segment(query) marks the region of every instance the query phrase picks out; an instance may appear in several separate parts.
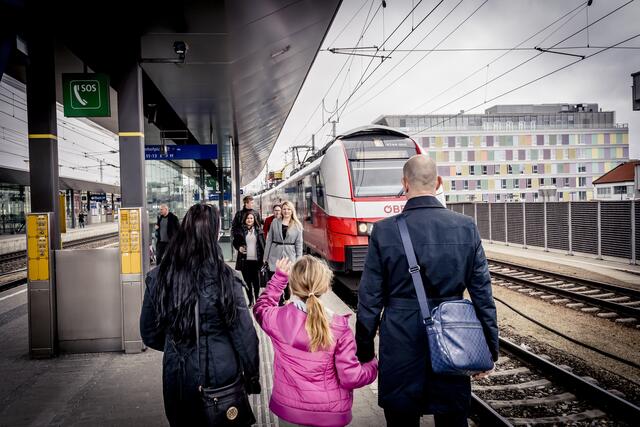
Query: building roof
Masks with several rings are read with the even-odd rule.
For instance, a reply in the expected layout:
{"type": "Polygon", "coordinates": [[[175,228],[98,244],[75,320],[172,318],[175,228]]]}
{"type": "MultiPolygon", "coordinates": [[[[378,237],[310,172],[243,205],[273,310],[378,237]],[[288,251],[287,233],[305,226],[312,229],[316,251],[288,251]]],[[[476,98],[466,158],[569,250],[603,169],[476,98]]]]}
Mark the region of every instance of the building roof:
{"type": "Polygon", "coordinates": [[[634,181],[635,175],[635,166],[640,164],[640,160],[631,160],[633,161],[626,162],[619,165],[610,171],[593,181],[593,185],[611,183],[629,182],[634,181]]]}

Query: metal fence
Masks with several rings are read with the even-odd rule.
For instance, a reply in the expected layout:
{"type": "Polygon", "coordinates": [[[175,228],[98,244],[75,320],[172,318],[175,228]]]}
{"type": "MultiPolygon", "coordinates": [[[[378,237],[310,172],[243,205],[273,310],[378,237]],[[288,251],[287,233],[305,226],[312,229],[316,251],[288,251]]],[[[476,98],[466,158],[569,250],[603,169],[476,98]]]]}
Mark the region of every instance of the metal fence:
{"type": "Polygon", "coordinates": [[[570,254],[579,253],[594,255],[598,258],[608,257],[623,258],[634,264],[637,260],[637,249],[640,244],[640,236],[638,230],[640,226],[640,201],[590,201],[588,202],[545,202],[523,203],[457,203],[449,204],[449,209],[474,218],[483,239],[527,247],[532,246],[563,251],[570,254]]]}

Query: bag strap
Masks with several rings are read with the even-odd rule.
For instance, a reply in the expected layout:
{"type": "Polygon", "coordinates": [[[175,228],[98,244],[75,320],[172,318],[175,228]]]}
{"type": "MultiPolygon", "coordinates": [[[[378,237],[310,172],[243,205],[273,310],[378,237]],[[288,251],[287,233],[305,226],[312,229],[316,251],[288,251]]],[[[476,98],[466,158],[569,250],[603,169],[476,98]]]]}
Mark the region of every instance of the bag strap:
{"type": "Polygon", "coordinates": [[[428,324],[432,323],[431,314],[428,301],[420,272],[420,267],[417,262],[411,239],[409,233],[404,215],[401,214],[395,218],[399,229],[406,257],[409,265],[409,269],[414,287],[415,288],[423,319],[424,324],[428,324]]]}

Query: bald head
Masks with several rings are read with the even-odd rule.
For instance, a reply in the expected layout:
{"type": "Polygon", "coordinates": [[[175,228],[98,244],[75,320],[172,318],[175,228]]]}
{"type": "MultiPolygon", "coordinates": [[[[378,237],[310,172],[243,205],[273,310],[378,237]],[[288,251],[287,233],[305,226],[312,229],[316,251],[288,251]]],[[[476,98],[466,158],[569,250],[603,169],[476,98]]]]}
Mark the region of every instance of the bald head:
{"type": "Polygon", "coordinates": [[[423,192],[435,192],[439,182],[438,178],[436,165],[435,161],[425,155],[414,155],[406,162],[403,168],[403,175],[406,184],[412,193],[423,192]]]}

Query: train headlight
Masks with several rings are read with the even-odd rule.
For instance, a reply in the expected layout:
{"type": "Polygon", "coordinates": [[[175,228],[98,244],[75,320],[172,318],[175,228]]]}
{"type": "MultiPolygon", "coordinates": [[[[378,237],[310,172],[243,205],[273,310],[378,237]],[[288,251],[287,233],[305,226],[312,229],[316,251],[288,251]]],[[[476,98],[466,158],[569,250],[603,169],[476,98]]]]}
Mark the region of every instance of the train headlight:
{"type": "Polygon", "coordinates": [[[365,235],[370,236],[372,231],[373,227],[374,224],[370,222],[358,222],[357,225],[357,229],[358,235],[365,235]]]}

